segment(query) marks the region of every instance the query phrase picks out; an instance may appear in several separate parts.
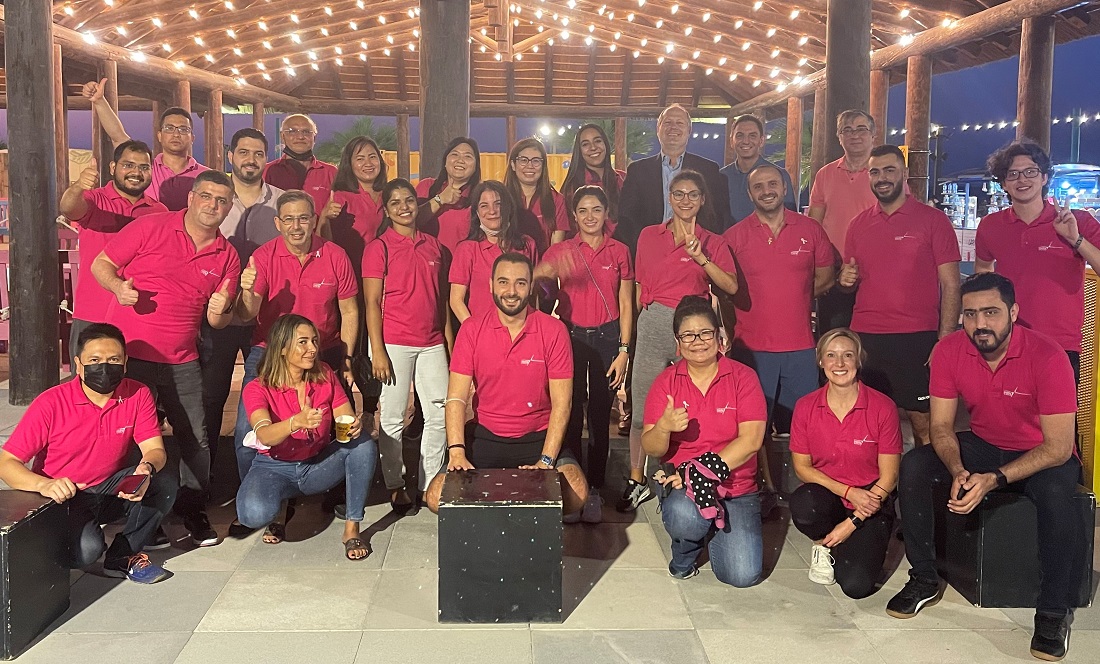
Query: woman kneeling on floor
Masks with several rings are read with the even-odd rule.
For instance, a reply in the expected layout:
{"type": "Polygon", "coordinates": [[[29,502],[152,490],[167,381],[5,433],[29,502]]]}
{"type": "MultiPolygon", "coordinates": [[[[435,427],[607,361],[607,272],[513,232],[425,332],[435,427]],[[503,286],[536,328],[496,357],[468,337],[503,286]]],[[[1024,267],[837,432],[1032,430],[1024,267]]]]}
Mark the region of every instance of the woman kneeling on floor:
{"type": "Polygon", "coordinates": [[[245,440],[259,451],[239,488],[236,501],[239,522],[252,529],[267,527],[264,538],[265,543],[278,543],[284,538],[283,525],[274,523],[283,502],[291,498],[322,493],[346,480],[347,496],[347,517],[342,538],[346,557],[355,561],[369,556],[369,548],[359,537],[368,490],[378,461],[377,443],[365,432],[334,372],[319,360],[318,333],[314,325],[302,316],[290,314],[279,318],[271,328],[256,379],[244,388],[243,400],[253,431],[245,440]],[[334,418],[350,418],[350,426],[344,443],[333,435],[334,418]]]}

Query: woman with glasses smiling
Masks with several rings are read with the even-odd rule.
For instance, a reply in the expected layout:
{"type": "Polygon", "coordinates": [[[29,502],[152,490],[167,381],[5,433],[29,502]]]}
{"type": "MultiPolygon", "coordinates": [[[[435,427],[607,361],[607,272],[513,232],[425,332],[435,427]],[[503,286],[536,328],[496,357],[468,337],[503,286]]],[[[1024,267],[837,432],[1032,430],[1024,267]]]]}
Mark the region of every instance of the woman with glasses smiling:
{"type": "Polygon", "coordinates": [[[529,138],[517,142],[509,151],[508,160],[509,166],[503,183],[522,208],[519,221],[521,230],[534,239],[540,257],[550,245],[562,241],[571,227],[565,198],[552,187],[548,175],[546,150],[541,141],[535,138],[529,138]]]}
{"type": "Polygon", "coordinates": [[[756,482],[756,455],[761,446],[767,417],[764,395],[753,369],[722,356],[718,340],[719,321],[707,298],[687,296],[677,305],[672,324],[681,360],[661,373],[653,383],[645,402],[642,444],[646,453],[660,457],[666,465],[654,476],[662,487],[661,512],[664,527],[672,539],[672,559],[668,568],[671,577],[684,580],[698,574],[696,560],[710,536],[709,559],[718,581],[743,588],[759,583],[762,567],[762,533],[759,495],[756,482]]]}

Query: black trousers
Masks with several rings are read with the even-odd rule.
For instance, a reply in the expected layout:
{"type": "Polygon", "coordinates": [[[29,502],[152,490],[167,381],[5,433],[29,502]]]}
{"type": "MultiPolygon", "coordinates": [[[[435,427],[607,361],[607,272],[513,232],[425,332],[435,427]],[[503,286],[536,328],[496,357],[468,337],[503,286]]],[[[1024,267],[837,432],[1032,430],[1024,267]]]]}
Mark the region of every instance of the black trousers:
{"type": "MultiPolygon", "coordinates": [[[[1041,471],[1027,478],[1012,483],[1002,490],[1022,493],[1034,503],[1037,511],[1039,561],[1042,576],[1036,610],[1065,613],[1074,606],[1084,561],[1077,560],[1083,550],[1082,539],[1086,534],[1082,533],[1074,516],[1072,501],[1082,466],[1075,456],[1061,465],[1041,471]]],[[[935,557],[935,512],[946,509],[945,505],[935,503],[933,496],[944,495],[943,484],[950,486],[953,478],[930,444],[910,451],[902,458],[899,491],[904,518],[902,522],[907,557],[912,567],[909,577],[930,583],[938,581],[935,557]]],[[[970,473],[988,473],[1021,456],[1024,452],[1001,450],[968,431],[962,431],[958,436],[963,465],[970,473]]]]}
{"type": "Polygon", "coordinates": [[[243,326],[231,325],[219,330],[211,327],[207,322],[203,320],[200,336],[199,351],[202,374],[204,423],[208,438],[211,462],[213,468],[221,432],[224,408],[232,387],[232,378],[238,353],[242,353],[242,362],[251,350],[251,339],[255,325],[243,326]]]}
{"type": "Polygon", "coordinates": [[[582,461],[582,438],[584,418],[587,411],[590,448],[587,462],[582,468],[592,487],[601,488],[604,483],[609,452],[609,432],[612,395],[606,375],[611,363],[618,353],[619,321],[615,320],[597,328],[570,327],[574,364],[573,396],[571,412],[564,443],[566,447],[578,461],[582,461]]]}
{"type": "MultiPolygon", "coordinates": [[[[894,513],[892,501],[888,501],[875,515],[867,520],[846,540],[832,549],[836,581],[847,596],[857,599],[866,597],[874,593],[881,575],[894,523],[894,513]]],[[[824,538],[837,525],[852,515],[853,511],[846,508],[840,498],[823,486],[815,483],[804,483],[790,497],[790,509],[792,521],[797,529],[812,540],[816,541],[824,538]]]]}

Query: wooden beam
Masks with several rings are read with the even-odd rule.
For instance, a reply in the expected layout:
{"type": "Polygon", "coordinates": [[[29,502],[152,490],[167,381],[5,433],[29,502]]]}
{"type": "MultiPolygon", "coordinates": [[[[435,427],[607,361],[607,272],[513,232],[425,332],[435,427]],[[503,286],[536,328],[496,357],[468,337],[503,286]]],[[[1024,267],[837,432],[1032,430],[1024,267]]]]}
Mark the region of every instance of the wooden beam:
{"type": "MultiPolygon", "coordinates": [[[[92,153],[99,167],[101,182],[106,182],[111,177],[109,163],[114,151],[113,141],[106,134],[99,125],[98,116],[93,124],[100,130],[93,134],[92,153]]],[[[106,79],[104,98],[112,109],[118,113],[118,72],[117,63],[108,59],[98,64],[97,78],[101,80],[106,79]]]]}
{"type": "Polygon", "coordinates": [[[160,118],[162,114],[167,108],[167,104],[159,100],[153,100],[151,112],[152,116],[152,132],[153,142],[151,146],[154,154],[159,154],[162,150],[162,146],[159,139],[160,126],[161,126],[160,118]]]}
{"type": "Polygon", "coordinates": [[[627,106],[629,103],[629,99],[632,86],[632,76],[633,58],[632,54],[624,49],[623,55],[622,80],[620,95],[620,106],[627,106]]]}
{"type": "Polygon", "coordinates": [[[660,70],[658,86],[658,106],[664,108],[668,103],[667,99],[670,75],[670,68],[667,59],[660,64],[660,70]]]}
{"type": "Polygon", "coordinates": [[[614,127],[614,139],[613,137],[614,148],[613,154],[614,160],[614,167],[620,170],[626,170],[629,162],[629,155],[627,151],[627,144],[626,139],[628,131],[628,119],[624,116],[619,116],[615,118],[614,127]]]}
{"type": "Polygon", "coordinates": [[[508,103],[515,103],[516,99],[516,89],[515,66],[515,62],[511,60],[505,61],[505,75],[506,99],[508,103]]]}
{"type": "MultiPolygon", "coordinates": [[[[421,31],[419,76],[420,150],[421,170],[426,171],[445,161],[444,147],[455,137],[469,135],[470,102],[472,97],[470,88],[474,79],[471,72],[472,54],[468,36],[471,25],[471,7],[469,2],[451,2],[436,0],[420,0],[420,27],[421,31]]],[[[362,102],[355,102],[356,106],[362,108],[362,102]]]]}
{"type": "Polygon", "coordinates": [[[595,86],[598,57],[598,50],[594,47],[589,47],[589,53],[588,68],[586,84],[586,103],[592,106],[595,102],[595,86]]]}
{"type": "Polygon", "coordinates": [[[225,161],[224,130],[222,108],[222,90],[213,90],[208,92],[208,107],[204,116],[205,165],[214,170],[224,171],[225,161]]]}
{"type": "Polygon", "coordinates": [[[553,103],[553,47],[548,44],[544,50],[544,104],[549,105],[553,103]]]}
{"type": "Polygon", "coordinates": [[[787,102],[785,168],[791,179],[793,187],[793,196],[797,204],[800,196],[803,114],[803,108],[802,99],[798,97],[791,97],[787,102]]]}
{"type": "MultiPolygon", "coordinates": [[[[307,43],[296,43],[289,39],[285,39],[276,46],[275,42],[280,41],[266,33],[255,40],[241,40],[236,46],[256,59],[281,61],[282,57],[300,57],[309,50],[317,52],[337,46],[356,47],[361,40],[369,43],[376,39],[382,39],[388,34],[411,33],[412,30],[420,27],[420,21],[413,19],[407,19],[356,31],[343,31],[324,37],[310,37],[307,43]],[[264,40],[272,43],[273,49],[261,48],[264,40]]],[[[229,56],[218,57],[213,67],[225,69],[234,65],[224,61],[229,57],[233,57],[230,50],[226,49],[229,56]]],[[[202,56],[202,51],[190,54],[190,59],[196,59],[202,56]]],[[[396,44],[389,48],[401,48],[404,44],[396,44]]]]}
{"type": "Polygon", "coordinates": [[[1016,134],[1017,139],[1030,138],[1046,150],[1050,151],[1051,107],[1055,37],[1055,24],[1053,16],[1024,19],[1022,26],[1018,80],[1017,119],[1019,123],[1016,134]]]}
{"type": "Polygon", "coordinates": [[[409,179],[411,172],[411,147],[409,121],[409,114],[396,114],[397,161],[397,165],[398,177],[409,179]]]}
{"type": "Polygon", "coordinates": [[[516,144],[517,136],[516,116],[512,115],[509,115],[505,117],[506,123],[506,151],[510,150],[512,145],[516,144]]]}
{"type": "Polygon", "coordinates": [[[408,90],[406,70],[406,64],[405,57],[406,49],[401,48],[397,50],[395,60],[398,83],[398,98],[402,101],[408,101],[408,90]]]}
{"type": "MultiPolygon", "coordinates": [[[[527,118],[548,116],[573,119],[602,118],[613,118],[621,115],[633,118],[656,118],[664,107],[653,105],[624,106],[620,105],[600,105],[517,103],[513,104],[492,102],[470,102],[469,107],[471,117],[506,117],[510,115],[527,118]]],[[[305,113],[360,115],[394,115],[400,113],[418,115],[420,111],[418,102],[354,100],[343,101],[302,99],[298,111],[305,113]]],[[[693,118],[725,118],[730,109],[724,107],[687,108],[693,118]]]]}
{"type": "Polygon", "coordinates": [[[338,99],[342,100],[346,100],[347,98],[340,73],[341,69],[331,63],[329,63],[324,66],[328,71],[331,79],[338,99]]]}
{"type": "Polygon", "coordinates": [[[173,104],[181,108],[191,113],[191,90],[190,81],[186,80],[179,80],[176,84],[175,94],[173,104]]]}
{"type": "Polygon", "coordinates": [[[905,117],[906,139],[908,146],[908,165],[909,173],[908,184],[913,196],[923,202],[927,202],[929,187],[929,149],[932,61],[930,56],[922,55],[909,58],[906,82],[906,110],[905,117]]]}
{"type": "MultiPolygon", "coordinates": [[[[870,65],[869,61],[871,14],[872,0],[829,0],[829,12],[827,26],[828,49],[826,71],[836,75],[827,75],[826,85],[828,89],[827,100],[828,106],[827,117],[834,118],[844,111],[851,109],[867,110],[869,102],[870,65]]],[[[838,137],[833,131],[827,137],[825,160],[829,161],[839,158],[843,153],[838,137]]]]}
{"type": "Polygon", "coordinates": [[[374,100],[376,96],[371,64],[371,58],[368,54],[364,60],[362,60],[365,77],[367,100],[374,100]]]}
{"type": "Polygon", "coordinates": [[[691,102],[691,106],[695,107],[699,105],[704,85],[705,78],[706,78],[704,70],[700,67],[696,66],[694,69],[694,81],[691,102]]]}
{"type": "Polygon", "coordinates": [[[524,53],[549,41],[556,33],[551,30],[545,30],[519,42],[513,44],[513,55],[517,53],[524,53]]]}
{"type": "Polygon", "coordinates": [[[829,134],[835,132],[835,127],[828,117],[827,100],[827,89],[823,86],[814,90],[814,102],[811,140],[810,179],[811,188],[817,173],[826,162],[826,145],[829,134]]]}
{"type": "Polygon", "coordinates": [[[51,47],[53,52],[52,65],[54,126],[55,130],[54,138],[56,173],[56,190],[59,195],[67,189],[70,184],[68,150],[69,151],[66,94],[62,69],[63,59],[61,47],[55,44],[51,47]]]}
{"type": "Polygon", "coordinates": [[[265,107],[263,102],[257,101],[259,102],[253,102],[252,127],[258,131],[265,132],[265,107]]]}
{"type": "Polygon", "coordinates": [[[886,70],[872,70],[870,74],[870,86],[869,111],[875,122],[875,131],[873,137],[873,145],[880,145],[885,143],[888,113],[888,101],[890,82],[890,72],[886,70]]]}
{"type": "Polygon", "coordinates": [[[733,131],[736,115],[729,114],[726,119],[724,130],[723,161],[724,164],[729,164],[737,157],[733,146],[733,131]]]}

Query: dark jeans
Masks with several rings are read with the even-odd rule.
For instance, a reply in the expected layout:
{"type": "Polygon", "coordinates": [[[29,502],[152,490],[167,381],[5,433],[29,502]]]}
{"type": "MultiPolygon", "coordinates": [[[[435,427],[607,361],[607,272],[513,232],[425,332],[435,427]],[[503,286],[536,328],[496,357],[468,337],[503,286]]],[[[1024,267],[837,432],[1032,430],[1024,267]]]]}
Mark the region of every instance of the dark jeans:
{"type": "Polygon", "coordinates": [[[222,426],[224,408],[232,387],[232,378],[238,352],[246,359],[251,349],[251,339],[254,329],[253,325],[246,326],[230,325],[220,330],[212,328],[204,321],[201,329],[199,349],[203,383],[203,402],[205,427],[208,435],[212,468],[214,463],[222,426]]]}
{"type": "MultiPolygon", "coordinates": [[[[834,560],[835,578],[846,595],[855,599],[864,598],[874,593],[882,572],[894,523],[893,502],[889,500],[875,515],[868,519],[843,542],[830,550],[834,560]]],[[[812,540],[817,541],[822,539],[840,523],[852,515],[853,511],[846,508],[840,498],[823,486],[815,483],[802,484],[791,496],[790,507],[792,521],[798,530],[812,540]]]]}
{"type": "Polygon", "coordinates": [[[816,337],[820,338],[825,332],[838,327],[849,327],[851,323],[855,300],[855,293],[844,293],[836,287],[821,295],[817,300],[817,316],[816,337]]]}
{"type": "Polygon", "coordinates": [[[178,486],[178,475],[165,472],[155,474],[150,481],[142,500],[138,503],[117,498],[117,485],[124,477],[134,474],[135,467],[131,466],[120,470],[99,484],[81,490],[69,501],[70,567],[82,568],[92,564],[106,551],[105,562],[125,559],[142,551],[174,503],[178,486]],[[127,522],[108,549],[100,524],[110,523],[125,517],[127,522]]]}
{"type": "Polygon", "coordinates": [[[131,358],[127,362],[127,376],[144,384],[152,391],[154,398],[163,409],[173,430],[173,436],[164,441],[169,461],[163,472],[178,476],[180,487],[175,506],[176,512],[185,517],[192,517],[204,510],[210,482],[210,453],[204,421],[202,372],[197,360],[179,364],[157,363],[131,358]]]}
{"type": "Polygon", "coordinates": [[[616,320],[596,328],[570,327],[574,363],[572,408],[565,438],[566,447],[578,461],[582,461],[582,437],[586,400],[590,449],[587,462],[581,467],[591,486],[601,488],[604,483],[609,452],[609,434],[612,393],[609,387],[607,372],[618,353],[620,326],[616,320]]]}
{"type": "MultiPolygon", "coordinates": [[[[1072,500],[1081,469],[1080,461],[1074,456],[1061,465],[1047,469],[1011,484],[1003,490],[1023,493],[1034,503],[1037,511],[1039,560],[1042,577],[1036,608],[1041,611],[1064,612],[1074,606],[1084,562],[1076,559],[1084,548],[1080,542],[1086,534],[1081,532],[1074,515],[1072,500]]],[[[911,451],[902,458],[899,491],[903,516],[902,524],[907,558],[912,566],[910,577],[929,583],[938,581],[936,568],[934,527],[936,510],[946,510],[946,505],[936,504],[934,496],[944,495],[943,485],[950,485],[953,479],[932,446],[928,445],[911,451]]],[[[970,473],[988,473],[1022,456],[1023,452],[1001,450],[968,431],[958,432],[962,463],[970,473]]]]}

